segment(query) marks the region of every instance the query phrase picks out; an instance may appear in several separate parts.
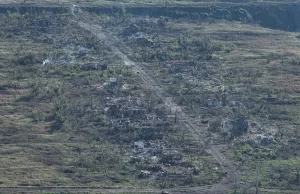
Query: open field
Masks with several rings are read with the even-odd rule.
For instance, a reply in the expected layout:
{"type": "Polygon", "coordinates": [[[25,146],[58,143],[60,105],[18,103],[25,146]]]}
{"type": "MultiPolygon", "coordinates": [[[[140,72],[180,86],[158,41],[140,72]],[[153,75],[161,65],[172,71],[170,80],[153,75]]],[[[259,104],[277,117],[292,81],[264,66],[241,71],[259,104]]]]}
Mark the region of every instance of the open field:
{"type": "MultiPolygon", "coordinates": [[[[160,193],[163,189],[173,193],[254,193],[297,193],[300,184],[299,117],[300,89],[299,85],[300,43],[299,33],[269,29],[247,21],[230,21],[213,17],[202,18],[168,17],[133,15],[124,8],[111,14],[88,13],[79,3],[77,7],[66,7],[58,12],[45,11],[37,12],[10,12],[1,14],[0,49],[0,192],[27,192],[38,193],[40,189],[45,192],[160,193]]],[[[161,1],[148,1],[144,3],[164,3],[161,1]]],[[[105,2],[91,1],[90,5],[105,2]]],[[[2,4],[19,2],[5,1],[2,4]]],[[[123,1],[134,5],[134,1],[123,1]]],[[[171,3],[189,3],[172,1],[171,3]]]]}
{"type": "MultiPolygon", "coordinates": [[[[5,174],[1,179],[1,187],[36,186],[64,186],[121,187],[168,187],[172,184],[191,185],[196,186],[210,184],[219,180],[222,175],[217,162],[202,150],[194,150],[193,153],[184,152],[184,158],[181,162],[183,166],[156,165],[156,162],[134,159],[139,162],[129,162],[132,155],[132,144],[139,139],[141,121],[136,120],[133,126],[127,129],[119,128],[114,129],[110,120],[119,119],[114,114],[110,116],[104,112],[105,107],[110,99],[126,98],[144,102],[140,106],[149,114],[155,111],[165,111],[160,102],[151,92],[131,69],[123,66],[122,59],[115,55],[103,42],[96,39],[69,19],[67,14],[53,15],[47,12],[37,18],[39,26],[31,23],[34,16],[29,14],[25,16],[15,13],[4,16],[3,24],[1,50],[1,127],[1,174],[5,174]],[[107,90],[104,85],[112,78],[122,73],[125,85],[121,90],[107,90]],[[202,171],[208,175],[204,177],[197,176],[192,179],[190,174],[185,170],[197,164],[202,166],[202,171]],[[149,168],[158,169],[157,178],[146,179],[142,177],[141,171],[149,168]],[[86,70],[80,67],[95,68],[89,64],[97,62],[108,64],[108,69],[101,71],[86,70]],[[42,66],[44,60],[49,59],[49,64],[42,66]],[[145,99],[145,95],[151,98],[145,99]]],[[[175,141],[185,145],[189,139],[189,135],[177,130],[178,126],[166,123],[160,131],[165,137],[161,144],[173,149],[183,149],[177,146],[175,141]],[[174,130],[170,135],[164,133],[174,130]]],[[[184,149],[192,149],[192,145],[184,149]]]]}
{"type": "MultiPolygon", "coordinates": [[[[298,70],[299,50],[299,44],[298,33],[283,32],[235,22],[214,21],[214,22],[188,23],[183,20],[167,21],[163,28],[155,28],[148,23],[141,27],[141,31],[147,34],[157,47],[148,48],[147,43],[137,41],[139,39],[129,38],[120,29],[120,23],[114,27],[109,24],[109,31],[115,31],[126,45],[130,46],[133,54],[131,59],[142,62],[149,74],[153,74],[171,95],[175,97],[177,103],[181,106],[195,118],[195,122],[208,122],[212,124],[207,128],[220,136],[213,137],[216,142],[228,141],[221,137],[230,127],[227,123],[241,116],[248,118],[251,126],[246,134],[229,143],[233,158],[240,165],[242,173],[242,184],[255,184],[256,180],[263,188],[271,187],[298,187],[299,180],[297,179],[299,150],[298,146],[299,112],[297,106],[299,102],[299,74],[298,70]],[[276,145],[261,146],[257,141],[257,137],[266,136],[275,136],[276,145]],[[210,99],[216,99],[216,104],[207,109],[210,99]],[[290,181],[296,181],[292,185],[290,181]],[[293,170],[294,174],[290,174],[293,170]]],[[[130,18],[123,23],[126,26],[138,21],[130,18]]]]}

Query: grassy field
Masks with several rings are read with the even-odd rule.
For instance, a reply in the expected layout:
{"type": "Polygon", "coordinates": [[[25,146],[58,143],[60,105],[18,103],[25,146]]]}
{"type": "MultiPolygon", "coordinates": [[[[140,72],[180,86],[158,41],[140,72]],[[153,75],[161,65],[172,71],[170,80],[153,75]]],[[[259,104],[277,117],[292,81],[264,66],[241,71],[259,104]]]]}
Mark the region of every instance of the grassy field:
{"type": "MultiPolygon", "coordinates": [[[[146,145],[157,144],[182,152],[183,160],[173,166],[167,162],[155,162],[155,158],[142,159],[132,153],[133,142],[140,140],[142,121],[137,119],[132,127],[112,128],[112,120],[120,118],[106,112],[111,99],[126,98],[125,104],[132,99],[137,98],[141,107],[149,114],[160,115],[167,115],[169,110],[155,94],[130,67],[125,67],[123,59],[100,40],[78,26],[74,21],[74,17],[67,11],[55,14],[50,12],[30,13],[9,13],[1,15],[0,46],[0,187],[35,186],[76,186],[158,188],[211,185],[221,180],[225,175],[218,162],[201,147],[194,137],[178,124],[163,122],[156,126],[163,136],[162,140],[146,141],[146,145]],[[124,88],[112,91],[106,88],[111,79],[121,74],[124,80],[124,88]],[[107,64],[108,68],[102,71],[84,70],[80,67],[91,64],[107,64]],[[200,169],[199,174],[192,172],[195,168],[200,169]],[[46,59],[50,60],[49,64],[42,66],[46,59]]],[[[300,184],[299,151],[299,113],[300,91],[299,66],[300,34],[263,28],[258,25],[212,19],[199,20],[187,19],[137,17],[125,12],[123,14],[105,15],[92,15],[90,21],[102,26],[104,31],[122,42],[118,47],[134,61],[142,65],[146,72],[154,78],[169,96],[173,97],[178,105],[193,118],[193,122],[197,125],[206,127],[204,142],[208,144],[211,140],[229,149],[224,151],[236,165],[241,173],[241,186],[282,189],[298,189],[300,184]],[[237,119],[242,117],[247,119],[249,126],[247,133],[234,135],[234,139],[226,137],[237,119]],[[276,143],[264,145],[256,138],[260,136],[273,136],[276,143]],[[210,99],[216,99],[216,105],[209,105],[210,99]]],[[[93,4],[110,3],[113,1],[89,1],[93,4]]],[[[164,1],[143,1],[143,3],[153,3],[164,4],[164,1]]],[[[0,3],[21,3],[21,1],[4,1],[0,3]]],[[[170,3],[188,3],[188,1],[170,1],[170,3]]],[[[124,3],[139,3],[135,1],[124,1],[124,3]]]]}
{"type": "Polygon", "coordinates": [[[125,27],[140,20],[128,18],[121,25],[109,26],[108,30],[113,31],[133,50],[132,59],[143,63],[148,72],[156,76],[157,80],[177,99],[177,103],[182,106],[195,118],[195,122],[208,122],[212,124],[208,128],[213,134],[215,141],[225,143],[222,136],[226,127],[227,122],[241,115],[246,116],[251,126],[247,134],[242,136],[236,136],[234,141],[229,142],[232,158],[241,166],[242,178],[241,183],[247,185],[255,185],[257,181],[262,188],[297,188],[299,183],[298,173],[299,147],[297,142],[299,127],[299,61],[299,34],[280,31],[263,28],[256,25],[249,25],[238,22],[227,22],[214,20],[207,22],[202,22],[182,20],[170,20],[161,28],[150,22],[141,24],[140,29],[156,46],[149,47],[147,42],[139,42],[135,39],[124,34],[125,27]],[[260,134],[274,136],[277,144],[262,146],[254,143],[255,137],[260,134]],[[206,101],[211,98],[216,98],[220,103],[217,107],[209,108],[206,101]],[[241,106],[231,106],[232,101],[239,101],[241,106]],[[222,88],[226,88],[226,94],[221,92],[222,88]],[[226,99],[223,103],[223,93],[226,99]]]}
{"type": "MultiPolygon", "coordinates": [[[[29,13],[22,15],[18,13],[11,13],[2,15],[1,31],[0,58],[1,77],[0,82],[0,112],[1,116],[0,145],[0,171],[2,175],[0,179],[0,187],[35,186],[71,186],[122,187],[166,187],[192,185],[197,186],[215,183],[223,176],[218,163],[210,156],[202,150],[196,150],[194,144],[189,144],[191,137],[180,129],[174,124],[161,129],[165,129],[164,142],[183,153],[182,164],[187,166],[171,166],[167,164],[156,164],[150,161],[130,162],[130,156],[133,156],[132,149],[133,142],[139,139],[140,127],[123,130],[113,130],[110,125],[112,117],[108,116],[104,111],[108,98],[129,97],[140,98],[148,112],[161,108],[163,104],[145,86],[136,73],[129,68],[122,66],[122,60],[118,57],[103,43],[79,27],[69,18],[73,17],[67,13],[54,14],[49,12],[44,12],[37,15],[29,13]],[[126,87],[118,92],[106,90],[103,86],[109,79],[117,76],[123,74],[126,87]],[[153,169],[153,165],[168,175],[161,178],[139,178],[142,170],[153,169]],[[103,71],[83,71],[80,66],[104,62],[109,68],[103,71]],[[196,165],[200,167],[202,176],[191,175],[188,169],[196,165]],[[48,58],[50,64],[42,65],[48,58]],[[195,150],[190,152],[184,150],[195,150]]],[[[138,120],[137,125],[142,124],[138,120]]]]}

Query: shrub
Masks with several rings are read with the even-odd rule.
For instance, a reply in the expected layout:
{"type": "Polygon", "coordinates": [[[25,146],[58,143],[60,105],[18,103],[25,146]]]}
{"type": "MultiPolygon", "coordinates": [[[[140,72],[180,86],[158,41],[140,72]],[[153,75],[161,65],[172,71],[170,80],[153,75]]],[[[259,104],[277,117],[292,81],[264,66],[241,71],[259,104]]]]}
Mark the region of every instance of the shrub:
{"type": "Polygon", "coordinates": [[[43,56],[41,54],[37,54],[29,53],[27,54],[26,54],[22,56],[17,59],[13,59],[13,63],[17,65],[25,66],[32,65],[38,63],[42,63],[43,59],[43,56]]]}

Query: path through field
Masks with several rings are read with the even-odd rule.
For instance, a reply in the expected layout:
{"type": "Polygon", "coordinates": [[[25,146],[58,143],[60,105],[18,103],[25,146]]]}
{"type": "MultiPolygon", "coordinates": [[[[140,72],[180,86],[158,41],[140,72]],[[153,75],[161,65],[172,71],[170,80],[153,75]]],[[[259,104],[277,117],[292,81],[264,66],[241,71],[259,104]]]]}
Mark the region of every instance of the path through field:
{"type": "MultiPolygon", "coordinates": [[[[226,145],[218,145],[211,141],[207,141],[207,136],[208,132],[204,126],[196,124],[197,121],[176,104],[173,97],[169,94],[163,85],[159,84],[158,80],[155,80],[152,75],[145,70],[142,65],[131,60],[121,51],[120,47],[127,47],[119,39],[103,31],[100,25],[87,23],[84,17],[85,14],[80,14],[76,15],[74,11],[76,7],[78,13],[79,8],[74,6],[71,8],[74,16],[74,20],[79,26],[88,31],[111,48],[113,53],[124,59],[124,64],[132,68],[132,70],[138,72],[143,81],[151,90],[155,92],[158,97],[163,100],[164,104],[168,107],[170,107],[172,112],[176,114],[178,123],[185,129],[187,129],[194,139],[194,144],[200,148],[204,148],[209,153],[218,161],[225,175],[223,179],[217,184],[199,187],[174,188],[165,190],[171,193],[215,193],[213,194],[222,193],[235,189],[238,185],[240,179],[239,174],[233,164],[221,150],[226,149],[226,145]]],[[[108,188],[86,187],[8,187],[4,188],[0,188],[0,192],[9,193],[24,192],[28,193],[51,192],[70,192],[74,193],[87,192],[116,193],[124,192],[133,193],[161,193],[162,189],[150,188],[108,188]]],[[[130,52],[129,48],[125,49],[130,52]]]]}
{"type": "MultiPolygon", "coordinates": [[[[105,44],[109,46],[115,54],[124,59],[124,64],[131,67],[135,71],[139,73],[145,84],[151,89],[156,92],[157,96],[163,100],[166,106],[171,107],[172,112],[176,113],[179,123],[189,130],[189,131],[195,139],[195,142],[199,144],[199,146],[205,146],[207,151],[217,160],[222,168],[226,175],[220,183],[212,185],[210,189],[205,192],[215,193],[219,191],[224,191],[233,189],[239,181],[239,177],[237,172],[233,164],[221,151],[219,145],[214,144],[211,140],[207,146],[205,141],[207,138],[206,136],[207,132],[205,128],[200,126],[195,125],[194,119],[184,112],[182,108],[176,104],[170,94],[168,94],[162,85],[158,84],[151,74],[147,73],[140,64],[133,61],[128,58],[118,47],[118,45],[125,45],[114,36],[108,34],[102,31],[101,26],[84,22],[81,21],[79,17],[77,17],[77,22],[79,26],[90,32],[99,39],[105,42],[105,44]]],[[[204,187],[198,187],[199,190],[204,187]]],[[[127,50],[131,51],[129,48],[127,50]]]]}

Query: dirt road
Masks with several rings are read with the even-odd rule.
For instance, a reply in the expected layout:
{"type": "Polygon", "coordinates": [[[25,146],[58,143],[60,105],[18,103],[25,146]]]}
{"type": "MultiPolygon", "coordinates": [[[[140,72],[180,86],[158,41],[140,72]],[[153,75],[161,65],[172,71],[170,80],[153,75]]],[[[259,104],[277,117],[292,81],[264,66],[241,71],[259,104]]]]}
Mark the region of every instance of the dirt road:
{"type": "MultiPolygon", "coordinates": [[[[167,90],[154,79],[151,74],[147,73],[140,64],[129,59],[120,49],[120,45],[125,46],[122,42],[115,37],[103,31],[101,26],[85,22],[81,16],[74,14],[75,9],[79,10],[80,9],[72,6],[72,11],[76,19],[74,21],[81,27],[88,31],[109,46],[114,53],[124,60],[124,64],[131,67],[134,71],[139,72],[140,77],[147,86],[154,91],[159,98],[161,98],[166,106],[170,107],[172,112],[176,113],[178,122],[191,133],[199,147],[205,147],[207,152],[209,152],[219,163],[226,175],[220,183],[214,185],[199,187],[195,187],[167,189],[170,193],[226,193],[226,191],[233,190],[239,180],[239,177],[233,164],[221,151],[220,147],[211,141],[207,143],[207,132],[205,128],[194,124],[195,120],[179,106],[175,102],[171,95],[167,93],[167,90]]],[[[161,193],[162,190],[154,188],[152,189],[124,188],[114,188],[112,189],[108,188],[86,187],[8,187],[6,188],[0,188],[0,192],[8,193],[15,192],[37,193],[38,192],[70,192],[74,193],[87,192],[92,193],[96,192],[107,193],[117,193],[121,192],[136,193],[161,193]]],[[[128,47],[127,51],[131,51],[128,47]]]]}
{"type": "MultiPolygon", "coordinates": [[[[159,85],[155,79],[149,74],[145,71],[141,65],[131,60],[122,52],[120,50],[117,45],[123,45],[123,43],[115,37],[104,32],[102,30],[101,26],[80,21],[80,17],[77,17],[77,22],[79,26],[90,32],[99,39],[109,46],[115,54],[124,59],[124,64],[131,67],[134,71],[138,72],[145,84],[151,89],[156,92],[157,96],[162,99],[165,105],[172,108],[171,109],[174,114],[176,112],[179,123],[183,125],[193,136],[199,144],[199,146],[203,146],[207,147],[207,151],[219,162],[223,170],[226,174],[226,177],[219,183],[211,187],[210,191],[214,193],[218,191],[224,191],[233,189],[239,181],[239,177],[237,172],[233,164],[221,151],[218,145],[215,145],[213,141],[208,143],[203,140],[207,139],[206,135],[207,133],[206,129],[203,127],[196,126],[193,121],[194,119],[184,112],[184,110],[174,102],[173,98],[167,93],[163,86],[159,85]]],[[[127,50],[131,50],[128,47],[127,50]]]]}

